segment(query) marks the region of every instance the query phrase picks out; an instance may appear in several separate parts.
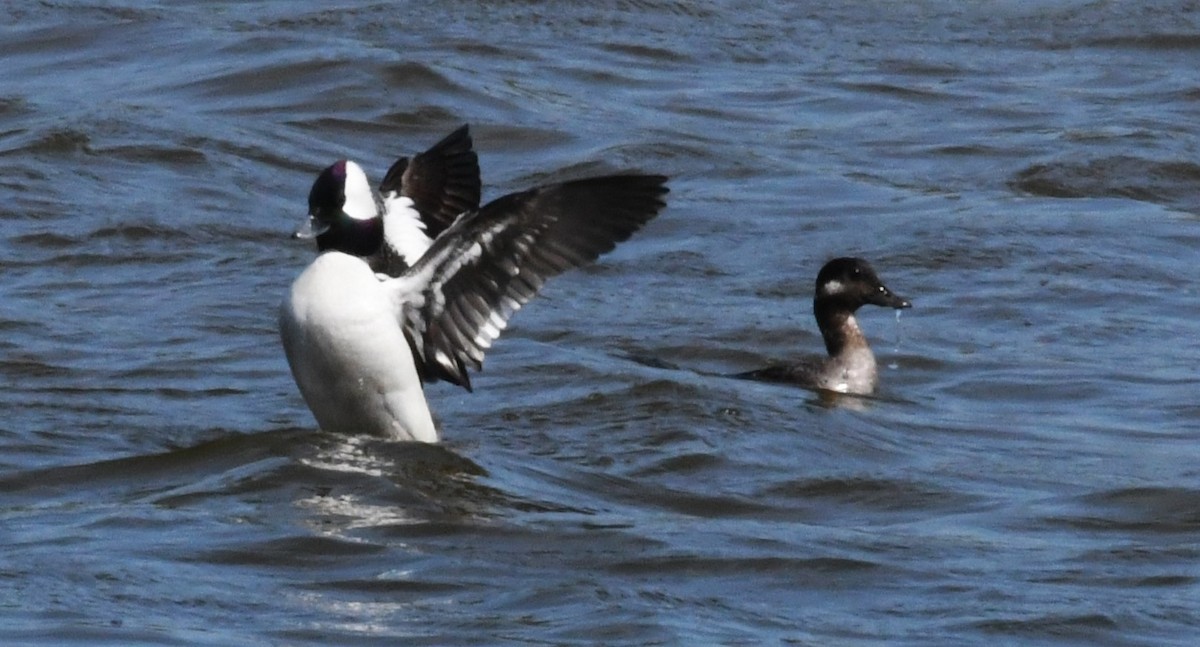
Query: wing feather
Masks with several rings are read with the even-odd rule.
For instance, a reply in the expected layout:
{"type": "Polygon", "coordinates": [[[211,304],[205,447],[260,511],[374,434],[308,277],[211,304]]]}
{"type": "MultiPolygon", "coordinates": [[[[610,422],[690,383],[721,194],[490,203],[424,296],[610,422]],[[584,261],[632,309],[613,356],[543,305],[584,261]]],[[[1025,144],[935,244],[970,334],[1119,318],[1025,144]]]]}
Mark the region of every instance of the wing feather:
{"type": "Polygon", "coordinates": [[[506,327],[509,319],[536,295],[550,277],[592,261],[625,240],[662,210],[667,189],[664,176],[631,174],[593,178],[545,186],[504,196],[454,221],[433,244],[426,254],[398,279],[406,293],[401,310],[402,323],[425,381],[444,380],[471,389],[467,368],[481,369],[484,355],[506,327]]]}
{"type": "Polygon", "coordinates": [[[416,155],[410,160],[401,157],[389,169],[379,187],[380,194],[387,197],[391,192],[412,199],[429,237],[434,240],[462,214],[478,209],[481,195],[480,172],[468,125],[463,125],[422,153],[416,155]]]}

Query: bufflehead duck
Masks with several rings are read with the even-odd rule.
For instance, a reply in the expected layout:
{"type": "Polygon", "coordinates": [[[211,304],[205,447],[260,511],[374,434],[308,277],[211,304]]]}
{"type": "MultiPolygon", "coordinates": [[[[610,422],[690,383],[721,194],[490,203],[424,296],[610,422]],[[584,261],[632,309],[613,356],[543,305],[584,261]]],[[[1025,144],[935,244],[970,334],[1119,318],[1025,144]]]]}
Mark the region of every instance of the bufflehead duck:
{"type": "Polygon", "coordinates": [[[460,215],[478,208],[481,194],[480,170],[467,125],[463,125],[423,153],[398,159],[387,171],[379,187],[378,196],[371,191],[362,168],[352,162],[328,167],[314,184],[309,196],[310,216],[308,223],[295,235],[302,238],[317,237],[318,250],[342,248],[352,252],[358,245],[374,245],[369,229],[383,226],[383,244],[366,257],[373,270],[393,277],[398,276],[421,257],[437,237],[460,215]],[[343,212],[355,221],[355,226],[331,230],[329,225],[343,212]]]}
{"type": "MultiPolygon", "coordinates": [[[[423,392],[423,383],[444,380],[471,390],[467,368],[481,369],[484,354],[500,334],[513,314],[535,296],[548,278],[591,261],[627,239],[665,206],[666,177],[654,175],[613,175],[553,184],[507,195],[453,219],[416,258],[402,251],[405,266],[392,277],[371,267],[385,243],[385,226],[364,173],[355,163],[343,159],[323,171],[312,186],[309,205],[320,254],[295,280],[280,309],[280,331],[286,355],[298,388],[320,426],[327,431],[378,435],[401,440],[436,442],[439,437],[423,392]]],[[[411,238],[429,231],[409,226],[410,239],[396,240],[396,250],[410,250],[411,238]]]]}
{"type": "Polygon", "coordinates": [[[911,302],[892,293],[881,281],[869,263],[861,258],[844,258],[833,259],[822,267],[816,279],[813,310],[829,356],[823,360],[806,363],[774,366],[739,374],[734,377],[766,381],[795,383],[808,387],[843,393],[865,395],[873,393],[879,380],[875,358],[853,314],[862,306],[868,304],[898,309],[911,308],[911,302]]]}

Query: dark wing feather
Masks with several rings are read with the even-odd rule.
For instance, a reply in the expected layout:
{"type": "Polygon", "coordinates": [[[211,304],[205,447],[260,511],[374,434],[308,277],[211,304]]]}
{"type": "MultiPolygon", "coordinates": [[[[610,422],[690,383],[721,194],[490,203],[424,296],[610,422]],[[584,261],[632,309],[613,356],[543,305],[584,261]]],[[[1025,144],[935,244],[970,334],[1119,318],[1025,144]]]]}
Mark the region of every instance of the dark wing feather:
{"type": "Polygon", "coordinates": [[[481,369],[484,354],[507,324],[510,317],[537,294],[548,278],[596,259],[630,236],[665,207],[666,177],[646,175],[615,175],[556,184],[504,196],[456,222],[403,277],[422,287],[421,297],[413,299],[403,314],[405,328],[424,381],[443,380],[471,389],[467,368],[481,369]]]}
{"type": "Polygon", "coordinates": [[[481,195],[480,173],[477,156],[473,149],[468,125],[463,125],[424,152],[413,157],[411,161],[406,158],[398,159],[388,171],[379,188],[381,194],[385,196],[392,192],[411,198],[425,225],[427,235],[434,240],[462,214],[478,209],[481,195]]]}

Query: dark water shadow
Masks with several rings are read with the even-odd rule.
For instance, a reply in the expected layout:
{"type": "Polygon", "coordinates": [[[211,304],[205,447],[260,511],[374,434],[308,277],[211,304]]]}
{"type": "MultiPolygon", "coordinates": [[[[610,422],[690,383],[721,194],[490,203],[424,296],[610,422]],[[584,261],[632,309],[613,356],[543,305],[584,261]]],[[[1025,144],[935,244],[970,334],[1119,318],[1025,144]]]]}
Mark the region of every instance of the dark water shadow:
{"type": "Polygon", "coordinates": [[[254,434],[232,434],[191,446],[153,454],[125,457],[81,464],[32,469],[0,477],[0,488],[8,497],[19,496],[35,498],[59,497],[72,498],[88,498],[100,491],[125,491],[126,496],[141,496],[202,475],[225,472],[267,459],[289,456],[292,447],[313,436],[313,432],[295,428],[254,434]]]}
{"type": "Polygon", "coordinates": [[[205,506],[214,499],[233,497],[282,505],[296,504],[317,514],[338,516],[347,525],[358,527],[371,524],[371,519],[402,509],[406,519],[502,514],[507,510],[527,510],[537,507],[480,482],[488,474],[480,465],[444,446],[337,435],[306,429],[283,429],[251,434],[231,433],[210,441],[158,453],[21,471],[0,477],[0,505],[15,508],[77,502],[144,503],[168,507],[205,506]]]}
{"type": "Polygon", "coordinates": [[[1152,203],[1193,213],[1200,213],[1200,203],[1197,199],[1197,189],[1200,185],[1200,165],[1190,161],[1161,161],[1126,155],[1117,155],[1083,161],[1063,160],[1034,164],[1018,172],[1007,182],[1013,191],[1036,196],[1062,198],[1084,198],[1117,197],[1152,203]]]}

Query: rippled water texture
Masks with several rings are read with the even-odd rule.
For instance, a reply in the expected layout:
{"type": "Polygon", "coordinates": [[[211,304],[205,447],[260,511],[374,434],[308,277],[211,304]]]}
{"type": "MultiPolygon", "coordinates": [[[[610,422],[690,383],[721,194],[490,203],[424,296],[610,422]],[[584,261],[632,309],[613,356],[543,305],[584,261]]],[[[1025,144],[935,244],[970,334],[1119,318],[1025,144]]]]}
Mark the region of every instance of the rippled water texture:
{"type": "Polygon", "coordinates": [[[1185,2],[669,3],[380,3],[332,8],[328,3],[2,3],[0,11],[0,563],[0,643],[33,645],[754,644],[857,645],[1192,645],[1200,631],[1200,435],[1196,261],[1200,238],[1200,12],[1185,2]],[[439,383],[428,390],[446,442],[431,448],[320,433],[298,395],[275,335],[276,304],[314,251],[293,239],[314,173],[340,156],[354,157],[377,180],[394,158],[421,150],[462,123],[471,123],[488,198],[556,178],[630,168],[672,175],[669,210],[600,264],[551,282],[492,350],[471,394],[439,383]],[[822,349],[809,311],[813,276],[828,257],[866,256],[891,288],[915,302],[899,321],[877,308],[860,317],[884,368],[878,398],[833,400],[799,389],[720,377],[822,349]]]}

